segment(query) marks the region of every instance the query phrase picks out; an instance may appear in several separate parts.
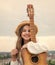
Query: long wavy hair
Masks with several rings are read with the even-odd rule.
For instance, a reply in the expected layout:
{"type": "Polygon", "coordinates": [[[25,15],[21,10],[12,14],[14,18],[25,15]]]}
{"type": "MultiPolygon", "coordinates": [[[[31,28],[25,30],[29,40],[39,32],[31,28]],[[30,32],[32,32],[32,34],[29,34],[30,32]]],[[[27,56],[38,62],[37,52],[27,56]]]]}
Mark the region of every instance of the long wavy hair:
{"type": "Polygon", "coordinates": [[[18,55],[17,53],[18,57],[19,60],[20,57],[20,52],[21,48],[24,44],[24,41],[22,37],[21,36],[22,30],[23,32],[23,27],[27,25],[29,26],[31,25],[27,24],[23,26],[19,29],[19,33],[18,38],[16,44],[16,48],[18,51],[18,55]]]}

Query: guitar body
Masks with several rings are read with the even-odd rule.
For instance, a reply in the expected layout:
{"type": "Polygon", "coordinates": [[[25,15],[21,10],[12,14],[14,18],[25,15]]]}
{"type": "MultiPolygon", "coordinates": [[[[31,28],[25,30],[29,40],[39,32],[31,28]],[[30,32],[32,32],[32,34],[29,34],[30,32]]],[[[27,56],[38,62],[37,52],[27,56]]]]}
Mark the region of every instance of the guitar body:
{"type": "Polygon", "coordinates": [[[38,57],[38,61],[36,62],[32,62],[32,61],[31,57],[34,56],[30,54],[27,49],[23,49],[22,54],[21,52],[22,56],[24,65],[48,65],[46,60],[47,56],[47,53],[44,52],[37,55],[34,55],[38,57]]]}
{"type": "MultiPolygon", "coordinates": [[[[23,65],[48,65],[47,62],[47,53],[45,52],[38,54],[34,55],[29,52],[25,47],[23,50],[22,48],[21,54],[23,61],[23,65]]],[[[32,5],[28,5],[28,15],[30,19],[30,27],[31,37],[31,41],[36,42],[37,42],[35,37],[35,33],[34,30],[35,32],[34,28],[35,30],[34,25],[34,16],[33,18],[34,14],[33,11],[34,13],[33,9],[33,6],[32,5]],[[34,32],[34,33],[33,34],[33,32],[34,32]]],[[[33,52],[34,52],[34,51],[33,50],[33,52]]]]}

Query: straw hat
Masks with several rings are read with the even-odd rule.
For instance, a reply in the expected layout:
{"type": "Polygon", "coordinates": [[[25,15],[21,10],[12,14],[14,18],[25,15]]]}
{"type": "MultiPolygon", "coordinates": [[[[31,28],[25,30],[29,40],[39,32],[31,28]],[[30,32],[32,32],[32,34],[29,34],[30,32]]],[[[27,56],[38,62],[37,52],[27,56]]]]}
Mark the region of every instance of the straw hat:
{"type": "MultiPolygon", "coordinates": [[[[19,31],[21,28],[22,27],[27,24],[30,25],[30,22],[25,20],[26,21],[22,21],[17,27],[15,31],[15,32],[18,37],[20,32],[19,31]]],[[[38,29],[36,25],[34,25],[35,29],[34,27],[36,34],[38,31],[38,29]]]]}

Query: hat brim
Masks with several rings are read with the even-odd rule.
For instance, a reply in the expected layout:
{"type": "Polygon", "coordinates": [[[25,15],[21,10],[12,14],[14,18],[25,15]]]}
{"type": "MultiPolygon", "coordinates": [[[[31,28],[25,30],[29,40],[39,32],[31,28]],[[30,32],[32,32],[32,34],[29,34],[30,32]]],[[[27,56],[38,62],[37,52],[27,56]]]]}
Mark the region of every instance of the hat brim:
{"type": "MultiPolygon", "coordinates": [[[[16,35],[19,36],[19,35],[20,31],[19,33],[20,28],[27,24],[30,25],[30,22],[28,21],[24,21],[18,25],[15,31],[16,35]]],[[[34,25],[35,31],[37,34],[38,30],[38,29],[36,25],[34,25]]]]}

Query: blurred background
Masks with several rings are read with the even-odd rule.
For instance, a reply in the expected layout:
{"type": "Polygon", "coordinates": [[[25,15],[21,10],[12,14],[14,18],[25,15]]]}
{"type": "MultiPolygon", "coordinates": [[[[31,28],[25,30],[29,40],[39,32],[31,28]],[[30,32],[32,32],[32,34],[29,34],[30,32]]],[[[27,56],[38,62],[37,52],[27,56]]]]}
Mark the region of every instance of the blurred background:
{"type": "MultiPolygon", "coordinates": [[[[50,55],[50,59],[52,59],[54,57],[55,57],[55,0],[0,0],[0,53],[5,54],[1,52],[7,52],[7,53],[11,51],[14,47],[15,49],[16,43],[17,38],[15,34],[15,30],[19,23],[20,23],[24,20],[29,20],[28,15],[27,17],[27,12],[26,7],[27,9],[27,4],[33,4],[34,10],[34,15],[35,13],[34,18],[35,23],[38,27],[39,31],[36,37],[38,41],[47,45],[49,50],[50,52],[51,50],[49,57],[50,55]],[[54,56],[53,55],[54,53],[54,56]]],[[[48,62],[52,63],[52,61],[51,60],[48,62]]],[[[55,62],[55,61],[53,62],[54,64],[55,62]]]]}

